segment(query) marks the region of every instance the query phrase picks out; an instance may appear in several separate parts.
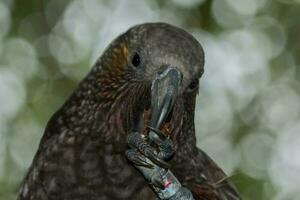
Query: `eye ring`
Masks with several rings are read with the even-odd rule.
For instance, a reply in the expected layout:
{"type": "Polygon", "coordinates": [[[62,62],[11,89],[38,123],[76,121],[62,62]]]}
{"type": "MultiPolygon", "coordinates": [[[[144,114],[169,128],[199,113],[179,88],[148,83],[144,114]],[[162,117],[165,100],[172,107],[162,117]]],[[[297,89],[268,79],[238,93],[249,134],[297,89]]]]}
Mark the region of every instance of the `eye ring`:
{"type": "Polygon", "coordinates": [[[135,67],[139,67],[141,63],[141,59],[140,55],[136,52],[135,52],[131,60],[131,64],[135,67]]]}

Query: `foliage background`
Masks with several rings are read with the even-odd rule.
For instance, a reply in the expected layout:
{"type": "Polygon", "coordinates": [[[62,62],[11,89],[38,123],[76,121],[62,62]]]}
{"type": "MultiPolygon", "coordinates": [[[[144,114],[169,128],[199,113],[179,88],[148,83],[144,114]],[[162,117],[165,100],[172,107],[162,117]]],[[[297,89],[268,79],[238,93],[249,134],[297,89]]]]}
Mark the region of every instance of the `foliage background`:
{"type": "Polygon", "coordinates": [[[205,73],[201,83],[200,93],[197,102],[196,118],[198,145],[210,154],[231,177],[238,187],[245,200],[264,200],[268,199],[281,200],[300,200],[300,86],[299,74],[300,26],[300,0],[114,0],[30,0],[0,0],[0,199],[6,200],[15,199],[18,186],[31,162],[47,121],[50,117],[63,103],[87,72],[109,42],[116,36],[134,24],[152,21],[164,21],[184,28],[190,32],[203,44],[206,55],[205,73]]]}

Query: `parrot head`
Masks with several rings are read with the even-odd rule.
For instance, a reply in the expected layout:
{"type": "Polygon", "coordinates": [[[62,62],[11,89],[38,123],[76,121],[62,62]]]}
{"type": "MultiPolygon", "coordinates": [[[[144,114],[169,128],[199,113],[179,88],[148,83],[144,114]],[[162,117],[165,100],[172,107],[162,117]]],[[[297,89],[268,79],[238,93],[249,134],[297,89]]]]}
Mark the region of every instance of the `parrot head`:
{"type": "MultiPolygon", "coordinates": [[[[181,29],[165,23],[147,23],[132,27],[113,41],[107,48],[102,57],[97,61],[99,67],[93,70],[98,72],[100,87],[98,94],[103,100],[102,106],[107,109],[125,109],[126,126],[129,131],[133,129],[141,130],[145,125],[146,112],[148,116],[148,128],[159,130],[168,124],[169,133],[171,137],[175,137],[180,128],[184,122],[184,116],[188,115],[192,116],[189,120],[193,121],[196,94],[198,90],[199,79],[202,75],[204,71],[204,53],[200,44],[192,35],[181,29]]],[[[152,134],[152,140],[159,139],[160,135],[152,134]]]]}

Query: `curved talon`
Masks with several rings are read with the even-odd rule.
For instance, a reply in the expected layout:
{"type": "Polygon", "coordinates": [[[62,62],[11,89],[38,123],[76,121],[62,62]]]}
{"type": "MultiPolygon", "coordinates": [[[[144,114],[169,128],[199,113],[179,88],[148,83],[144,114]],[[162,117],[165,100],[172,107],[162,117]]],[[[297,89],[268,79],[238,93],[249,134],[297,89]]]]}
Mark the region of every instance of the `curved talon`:
{"type": "Polygon", "coordinates": [[[156,134],[157,134],[158,138],[156,139],[157,138],[150,138],[155,142],[160,142],[166,139],[167,137],[158,129],[151,126],[147,125],[147,129],[148,128],[156,134]],[[161,140],[159,141],[157,141],[157,139],[161,140]]]}
{"type": "Polygon", "coordinates": [[[155,148],[151,147],[142,137],[139,132],[132,132],[132,133],[128,135],[127,140],[128,144],[131,148],[136,149],[142,153],[140,154],[142,154],[151,160],[155,164],[164,168],[170,168],[170,165],[161,158],[160,159],[160,154],[156,152],[155,148]]]}
{"type": "Polygon", "coordinates": [[[126,151],[125,154],[128,160],[130,160],[134,165],[147,168],[152,169],[154,166],[150,163],[148,163],[144,156],[139,153],[136,149],[130,149],[126,151]]]}
{"type": "Polygon", "coordinates": [[[149,134],[150,139],[156,144],[158,145],[159,150],[158,154],[159,158],[163,159],[167,159],[171,157],[173,154],[174,153],[173,142],[167,137],[159,130],[150,126],[146,126],[152,131],[149,134]]]}
{"type": "Polygon", "coordinates": [[[160,158],[158,157],[159,156],[150,151],[149,151],[144,155],[147,157],[154,163],[159,166],[166,169],[171,167],[171,165],[160,158]]]}

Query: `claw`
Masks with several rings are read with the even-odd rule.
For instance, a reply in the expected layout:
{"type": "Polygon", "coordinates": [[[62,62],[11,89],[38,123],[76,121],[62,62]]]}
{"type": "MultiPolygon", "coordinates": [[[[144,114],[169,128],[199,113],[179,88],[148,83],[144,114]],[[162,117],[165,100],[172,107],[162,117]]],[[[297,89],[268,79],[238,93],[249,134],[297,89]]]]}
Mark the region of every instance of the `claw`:
{"type": "Polygon", "coordinates": [[[155,154],[151,151],[145,151],[147,152],[146,155],[152,162],[161,167],[166,169],[171,167],[170,164],[159,158],[157,154],[155,154]]]}
{"type": "Polygon", "coordinates": [[[154,167],[152,164],[147,162],[146,158],[135,149],[130,149],[126,151],[125,154],[128,160],[130,160],[134,165],[142,167],[148,168],[150,169],[154,167]]]}
{"type": "Polygon", "coordinates": [[[158,156],[163,159],[167,159],[171,157],[173,154],[174,153],[173,142],[168,138],[159,130],[150,126],[147,126],[150,130],[149,136],[150,140],[154,142],[154,143],[158,145],[159,151],[158,156]]]}
{"type": "Polygon", "coordinates": [[[142,154],[148,158],[154,163],[164,168],[169,168],[170,166],[169,164],[159,157],[158,152],[157,154],[155,148],[151,147],[142,137],[139,132],[132,132],[132,133],[128,135],[127,140],[128,144],[131,148],[136,149],[142,153],[140,154],[142,154]]]}

